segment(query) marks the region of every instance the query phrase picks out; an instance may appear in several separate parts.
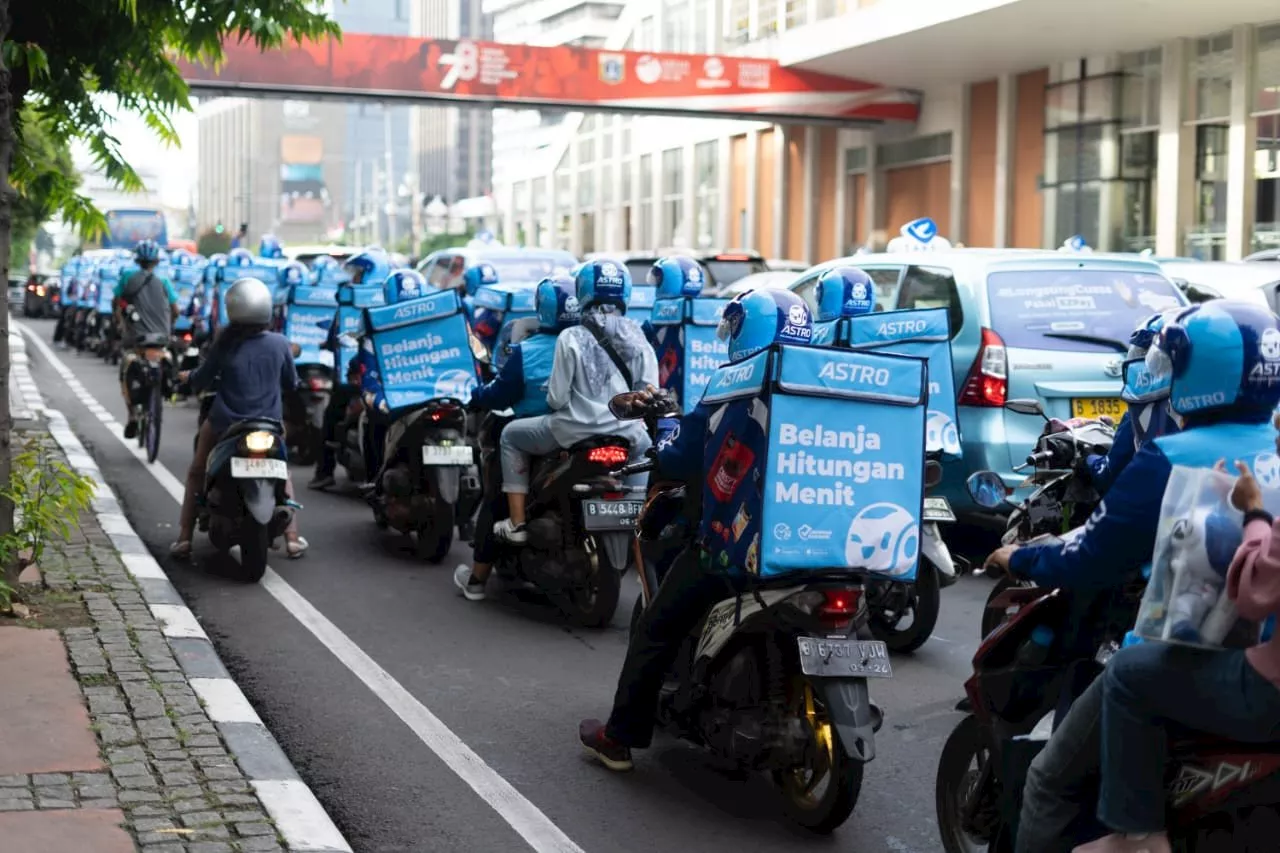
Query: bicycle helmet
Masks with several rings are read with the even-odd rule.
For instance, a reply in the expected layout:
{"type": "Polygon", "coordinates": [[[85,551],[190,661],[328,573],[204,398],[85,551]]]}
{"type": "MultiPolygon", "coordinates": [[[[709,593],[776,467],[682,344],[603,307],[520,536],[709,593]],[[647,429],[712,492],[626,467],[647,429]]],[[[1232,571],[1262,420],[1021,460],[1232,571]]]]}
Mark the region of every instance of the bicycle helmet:
{"type": "Polygon", "coordinates": [[[134,259],[140,264],[145,263],[155,263],[159,261],[161,252],[160,246],[153,240],[149,239],[145,239],[138,242],[135,247],[133,255],[134,259]]]}
{"type": "Polygon", "coordinates": [[[630,274],[626,266],[620,262],[608,258],[588,261],[576,266],[573,271],[577,296],[581,311],[597,305],[613,305],[620,313],[624,313],[631,297],[632,283],[630,274]]]}
{"type": "Polygon", "coordinates": [[[823,272],[818,279],[816,287],[818,321],[827,321],[870,313],[875,310],[876,288],[873,280],[863,269],[849,266],[838,266],[823,272]]]}
{"type": "Polygon", "coordinates": [[[647,284],[655,286],[657,290],[656,294],[657,298],[695,297],[701,294],[707,276],[701,265],[695,259],[685,256],[669,256],[660,259],[651,266],[647,275],[647,284]]]}
{"type": "Polygon", "coordinates": [[[227,317],[232,325],[268,325],[272,319],[273,299],[271,290],[260,279],[249,277],[237,279],[228,290],[225,297],[225,306],[227,317]]]}
{"type": "Polygon", "coordinates": [[[1170,378],[1170,407],[1180,415],[1220,412],[1267,418],[1280,402],[1280,320],[1269,310],[1256,304],[1226,300],[1215,300],[1186,308],[1164,319],[1163,326],[1145,356],[1145,362],[1154,379],[1170,378]]]}
{"type": "Polygon", "coordinates": [[[391,273],[383,284],[385,304],[389,305],[421,298],[434,290],[420,273],[410,269],[402,269],[391,273]]]}
{"type": "Polygon", "coordinates": [[[382,284],[390,272],[390,262],[385,252],[380,247],[370,247],[353,255],[344,262],[344,271],[349,275],[352,284],[382,284]]]}
{"type": "Polygon", "coordinates": [[[737,361],[755,354],[775,343],[809,345],[813,334],[811,313],[803,299],[790,291],[774,290],[758,290],[747,292],[735,298],[725,307],[717,336],[728,343],[728,357],[730,361],[737,361]]]}
{"type": "Polygon", "coordinates": [[[567,276],[550,276],[539,282],[535,295],[535,304],[540,328],[544,331],[559,332],[580,322],[581,314],[574,280],[567,276]]]}
{"type": "Polygon", "coordinates": [[[259,252],[259,256],[264,258],[273,259],[279,259],[284,257],[282,245],[280,241],[272,234],[266,234],[261,237],[259,252]]]}
{"type": "Polygon", "coordinates": [[[480,286],[497,284],[499,280],[496,270],[489,263],[480,263],[465,270],[462,277],[463,287],[467,296],[473,296],[480,286]]]}

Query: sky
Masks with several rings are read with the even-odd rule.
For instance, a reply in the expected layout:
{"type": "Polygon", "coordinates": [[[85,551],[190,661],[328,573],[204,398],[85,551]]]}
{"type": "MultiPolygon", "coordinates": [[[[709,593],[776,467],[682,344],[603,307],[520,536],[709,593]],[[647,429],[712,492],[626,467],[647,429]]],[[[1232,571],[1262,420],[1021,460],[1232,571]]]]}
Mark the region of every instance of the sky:
{"type": "MultiPolygon", "coordinates": [[[[122,111],[112,110],[115,120],[112,131],[120,142],[124,156],[136,168],[154,174],[156,178],[148,181],[148,190],[158,194],[162,205],[182,208],[187,206],[197,173],[197,121],[195,112],[179,113],[174,119],[178,133],[184,144],[179,148],[169,147],[159,140],[140,118],[122,111]]],[[[87,151],[83,143],[75,143],[72,148],[76,161],[83,171],[88,163],[87,151]]]]}

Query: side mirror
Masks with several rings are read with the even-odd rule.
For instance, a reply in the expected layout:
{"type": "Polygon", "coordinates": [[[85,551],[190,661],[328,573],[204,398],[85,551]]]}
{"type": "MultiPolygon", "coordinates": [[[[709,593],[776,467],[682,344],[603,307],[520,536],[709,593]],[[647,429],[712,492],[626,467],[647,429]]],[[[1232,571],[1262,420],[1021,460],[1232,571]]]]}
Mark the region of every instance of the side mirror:
{"type": "Polygon", "coordinates": [[[624,392],[613,397],[609,402],[608,407],[611,413],[620,420],[635,420],[643,417],[643,409],[633,406],[634,392],[624,392]]]}
{"type": "Polygon", "coordinates": [[[1019,414],[1034,415],[1044,417],[1044,411],[1039,401],[1035,399],[1011,399],[1006,402],[1004,408],[1019,414]]]}
{"type": "Polygon", "coordinates": [[[970,495],[978,506],[988,509],[995,509],[1005,502],[1007,495],[1007,490],[1000,475],[992,471],[980,471],[969,476],[966,480],[966,487],[970,495]]]}
{"type": "Polygon", "coordinates": [[[359,343],[355,338],[348,334],[345,333],[340,335],[338,339],[341,346],[345,348],[349,348],[353,349],[359,347],[359,343]]]}
{"type": "Polygon", "coordinates": [[[935,460],[926,460],[924,478],[924,484],[926,489],[931,489],[940,483],[943,478],[943,469],[941,464],[935,460]]]}

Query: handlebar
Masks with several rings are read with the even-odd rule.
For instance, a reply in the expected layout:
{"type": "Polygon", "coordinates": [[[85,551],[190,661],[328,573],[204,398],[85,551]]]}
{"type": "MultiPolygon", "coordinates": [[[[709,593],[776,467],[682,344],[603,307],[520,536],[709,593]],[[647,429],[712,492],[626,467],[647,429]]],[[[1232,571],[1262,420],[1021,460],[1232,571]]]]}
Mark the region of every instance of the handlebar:
{"type": "Polygon", "coordinates": [[[649,472],[655,469],[656,465],[656,460],[650,458],[641,460],[624,466],[611,472],[612,476],[625,477],[637,474],[649,472]]]}

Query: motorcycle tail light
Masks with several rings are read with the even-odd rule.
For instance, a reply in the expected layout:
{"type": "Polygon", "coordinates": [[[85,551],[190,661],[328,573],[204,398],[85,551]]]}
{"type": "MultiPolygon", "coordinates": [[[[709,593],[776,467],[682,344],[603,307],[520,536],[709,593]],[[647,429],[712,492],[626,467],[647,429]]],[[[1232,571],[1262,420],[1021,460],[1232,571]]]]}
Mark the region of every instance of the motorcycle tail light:
{"type": "Polygon", "coordinates": [[[275,436],[268,432],[264,431],[256,431],[245,434],[244,442],[247,449],[252,452],[265,452],[270,450],[275,444],[275,436]]]}
{"type": "Polygon", "coordinates": [[[830,619],[847,621],[855,615],[861,600],[861,590],[856,588],[849,589],[827,589],[822,591],[824,599],[823,603],[817,608],[818,615],[830,619]]]}
{"type": "Polygon", "coordinates": [[[614,445],[593,448],[587,452],[586,458],[590,462],[612,467],[616,467],[625,464],[629,455],[626,448],[614,445]]]}

